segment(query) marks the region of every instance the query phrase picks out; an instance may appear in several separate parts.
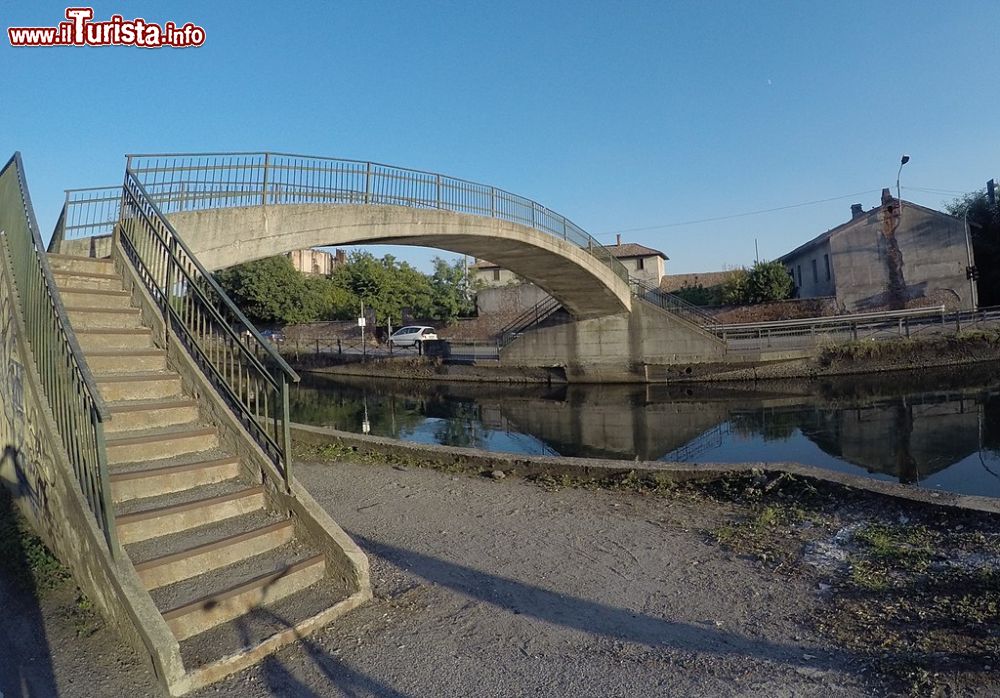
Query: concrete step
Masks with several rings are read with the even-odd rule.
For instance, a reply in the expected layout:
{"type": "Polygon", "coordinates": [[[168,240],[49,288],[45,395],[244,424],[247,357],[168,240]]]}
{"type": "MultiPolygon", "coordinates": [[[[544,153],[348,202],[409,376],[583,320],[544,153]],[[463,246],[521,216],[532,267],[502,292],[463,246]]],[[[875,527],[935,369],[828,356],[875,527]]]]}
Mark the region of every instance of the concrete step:
{"type": "Polygon", "coordinates": [[[218,447],[218,434],[215,427],[202,427],[194,425],[186,425],[180,428],[155,429],[137,433],[133,432],[111,435],[106,439],[108,466],[170,458],[174,456],[203,452],[218,447]]]}
{"type": "Polygon", "coordinates": [[[96,350],[86,351],[86,361],[95,375],[110,374],[119,374],[137,372],[162,372],[167,370],[166,352],[160,349],[152,348],[140,349],[96,350]]]}
{"type": "Polygon", "coordinates": [[[73,272],[96,273],[107,275],[116,273],[111,258],[101,259],[74,255],[56,254],[47,254],[49,263],[54,272],[58,270],[62,272],[73,272]]]}
{"type": "Polygon", "coordinates": [[[93,273],[53,269],[53,277],[58,289],[67,288],[118,291],[123,291],[122,279],[115,273],[93,273]]]}
{"type": "Polygon", "coordinates": [[[129,558],[135,566],[160,558],[180,553],[250,531],[272,525],[285,519],[285,515],[263,509],[259,509],[240,516],[225,519],[199,527],[188,529],[172,534],[161,536],[151,540],[136,542],[124,547],[129,558]]]}
{"type": "Polygon", "coordinates": [[[323,628],[358,603],[348,603],[349,593],[340,582],[329,576],[303,589],[276,601],[252,608],[247,613],[180,642],[181,655],[193,689],[200,688],[261,661],[265,657],[323,628]]]}
{"type": "MultiPolygon", "coordinates": [[[[172,400],[130,401],[109,404],[107,408],[111,420],[105,424],[105,433],[109,435],[133,431],[177,426],[194,422],[199,418],[198,402],[190,399],[176,399],[172,400]]],[[[92,355],[87,355],[87,361],[91,363],[92,355]]]]}
{"type": "Polygon", "coordinates": [[[136,329],[141,327],[141,309],[128,307],[124,308],[72,307],[67,305],[66,311],[74,330],[81,329],[136,329]]]}
{"type": "Polygon", "coordinates": [[[129,400],[143,400],[164,399],[180,397],[182,388],[180,376],[175,373],[170,372],[106,374],[94,377],[98,388],[104,400],[108,402],[119,402],[129,400]]]}
{"type": "Polygon", "coordinates": [[[193,492],[197,495],[208,494],[194,499],[181,499],[176,503],[139,509],[116,516],[116,521],[120,541],[123,545],[171,534],[251,512],[263,508],[265,501],[265,492],[262,486],[245,487],[242,483],[235,482],[224,488],[217,485],[204,486],[183,494],[193,492]]]}
{"type": "Polygon", "coordinates": [[[65,306],[84,307],[125,308],[131,307],[131,298],[127,292],[119,290],[103,290],[68,287],[61,287],[59,291],[65,306]]]}
{"type": "Polygon", "coordinates": [[[110,473],[110,480],[113,501],[117,503],[137,499],[160,496],[206,485],[222,482],[236,478],[240,473],[240,460],[236,457],[210,459],[162,467],[117,471],[110,473]]]}
{"type": "Polygon", "coordinates": [[[122,329],[74,330],[82,351],[87,355],[92,351],[101,352],[153,349],[152,331],[146,328],[137,329],[122,329]]]}
{"type": "Polygon", "coordinates": [[[294,535],[294,523],[289,519],[284,519],[253,528],[245,529],[235,534],[135,564],[135,569],[147,589],[151,590],[176,583],[272,550],[291,541],[294,535]]]}
{"type": "Polygon", "coordinates": [[[180,641],[191,637],[218,625],[242,616],[254,607],[277,601],[305,588],[322,579],[325,574],[325,560],[323,554],[316,554],[311,556],[244,580],[224,589],[212,592],[165,611],[162,615],[176,638],[180,641]]]}

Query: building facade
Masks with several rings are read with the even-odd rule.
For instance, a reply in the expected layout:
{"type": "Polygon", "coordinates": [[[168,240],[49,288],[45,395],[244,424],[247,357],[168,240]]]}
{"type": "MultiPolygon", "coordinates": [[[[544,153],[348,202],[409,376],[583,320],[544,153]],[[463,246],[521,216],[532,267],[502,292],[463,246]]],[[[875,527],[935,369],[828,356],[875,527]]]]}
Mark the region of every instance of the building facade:
{"type": "Polygon", "coordinates": [[[346,258],[345,253],[341,250],[336,250],[335,255],[323,250],[309,249],[291,251],[287,255],[295,269],[301,273],[327,276],[332,274],[337,265],[344,262],[346,258]]]}
{"type": "Polygon", "coordinates": [[[853,205],[851,219],[811,240],[779,258],[793,278],[799,298],[833,296],[842,312],[860,312],[932,305],[944,305],[950,309],[973,309],[976,304],[974,282],[967,277],[967,269],[975,265],[965,220],[906,201],[896,200],[886,188],[881,205],[866,212],[860,204],[853,205]]]}

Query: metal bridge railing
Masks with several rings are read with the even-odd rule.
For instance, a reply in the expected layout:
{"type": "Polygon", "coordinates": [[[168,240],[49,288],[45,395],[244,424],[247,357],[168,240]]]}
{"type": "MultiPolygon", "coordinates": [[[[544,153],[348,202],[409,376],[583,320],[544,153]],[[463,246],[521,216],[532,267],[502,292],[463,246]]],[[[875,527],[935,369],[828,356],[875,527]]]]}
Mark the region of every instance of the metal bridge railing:
{"type": "Polygon", "coordinates": [[[501,349],[507,346],[526,330],[537,325],[557,311],[562,306],[560,302],[554,298],[550,297],[528,308],[499,331],[497,345],[501,349]]]}
{"type": "Polygon", "coordinates": [[[113,235],[114,228],[118,221],[121,201],[121,187],[102,187],[82,189],[67,190],[64,205],[48,248],[49,253],[60,253],[64,241],[113,235]]]}
{"type": "Polygon", "coordinates": [[[680,316],[685,319],[710,331],[714,330],[719,323],[715,317],[700,308],[678,296],[671,294],[640,280],[633,278],[630,282],[631,290],[633,295],[656,305],[662,309],[680,316]]]}
{"type": "Polygon", "coordinates": [[[187,350],[219,391],[250,436],[258,443],[282,474],[286,488],[290,489],[291,475],[290,423],[288,386],[300,380],[298,376],[239,310],[184,243],[134,173],[126,171],[122,193],[120,238],[124,251],[163,314],[165,323],[174,330],[187,350]]]}
{"type": "Polygon", "coordinates": [[[527,226],[571,243],[585,250],[611,269],[618,277],[628,282],[628,271],[608,249],[567,218],[529,199],[491,186],[439,174],[370,162],[276,153],[253,152],[249,153],[222,153],[127,155],[127,166],[162,211],[168,214],[183,211],[261,205],[314,203],[391,205],[444,210],[493,218],[527,226]]]}
{"type": "Polygon", "coordinates": [[[62,443],[86,501],[106,539],[111,555],[117,555],[118,545],[108,470],[104,426],[107,415],[94,379],[88,369],[56,288],[39,233],[19,153],[15,153],[0,172],[0,237],[4,241],[6,254],[11,263],[21,313],[42,386],[62,443]]]}

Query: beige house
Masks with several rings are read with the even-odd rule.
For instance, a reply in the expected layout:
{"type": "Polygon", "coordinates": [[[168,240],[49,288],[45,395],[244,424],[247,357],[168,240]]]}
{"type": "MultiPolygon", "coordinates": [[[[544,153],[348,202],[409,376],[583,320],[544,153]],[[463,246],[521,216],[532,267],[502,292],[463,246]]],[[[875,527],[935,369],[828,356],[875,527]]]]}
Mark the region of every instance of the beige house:
{"type": "Polygon", "coordinates": [[[605,246],[625,267],[628,271],[630,276],[653,287],[659,287],[661,280],[665,273],[665,263],[669,258],[661,251],[636,243],[622,243],[619,234],[614,245],[605,246]]]}
{"type": "Polygon", "coordinates": [[[469,267],[470,275],[473,287],[498,287],[520,282],[520,278],[512,272],[486,260],[478,260],[469,267]]]}
{"type": "Polygon", "coordinates": [[[301,273],[327,276],[332,274],[337,264],[343,263],[346,257],[342,250],[337,250],[335,255],[322,250],[307,249],[292,251],[286,255],[291,261],[295,269],[301,273]]]}

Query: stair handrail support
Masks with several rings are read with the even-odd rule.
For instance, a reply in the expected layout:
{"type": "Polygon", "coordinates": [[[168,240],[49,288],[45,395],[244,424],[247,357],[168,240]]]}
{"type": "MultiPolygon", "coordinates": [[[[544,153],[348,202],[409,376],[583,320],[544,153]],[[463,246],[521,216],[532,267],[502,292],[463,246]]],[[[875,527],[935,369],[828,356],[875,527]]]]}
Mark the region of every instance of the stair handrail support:
{"type": "Polygon", "coordinates": [[[104,425],[110,418],[107,408],[85,359],[56,285],[39,231],[19,151],[15,153],[0,171],[2,177],[12,166],[16,173],[22,211],[25,219],[27,238],[12,249],[10,231],[4,231],[3,237],[14,271],[14,281],[18,288],[21,315],[24,321],[41,384],[60,435],[63,446],[76,474],[77,483],[104,537],[112,558],[117,558],[120,552],[111,492],[104,425]],[[60,368],[68,369],[61,376],[60,368]]]}
{"type": "Polygon", "coordinates": [[[160,307],[165,325],[184,335],[185,347],[205,373],[215,380],[211,382],[228,396],[227,403],[250,436],[260,445],[283,477],[286,492],[291,492],[291,454],[288,385],[299,381],[298,375],[246,317],[191,251],[135,174],[126,169],[119,223],[115,232],[129,260],[160,307]],[[146,229],[147,240],[133,238],[136,220],[146,229]],[[271,396],[261,394],[260,385],[271,387],[271,396]],[[239,384],[233,379],[238,368],[239,384]],[[200,330],[189,327],[193,322],[200,330]],[[269,363],[277,370],[268,370],[269,363]],[[261,396],[264,412],[261,416],[261,396]]]}

